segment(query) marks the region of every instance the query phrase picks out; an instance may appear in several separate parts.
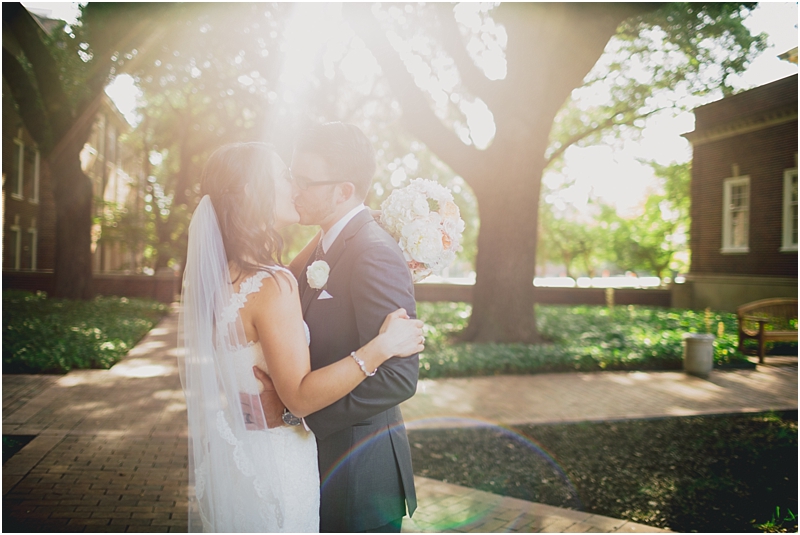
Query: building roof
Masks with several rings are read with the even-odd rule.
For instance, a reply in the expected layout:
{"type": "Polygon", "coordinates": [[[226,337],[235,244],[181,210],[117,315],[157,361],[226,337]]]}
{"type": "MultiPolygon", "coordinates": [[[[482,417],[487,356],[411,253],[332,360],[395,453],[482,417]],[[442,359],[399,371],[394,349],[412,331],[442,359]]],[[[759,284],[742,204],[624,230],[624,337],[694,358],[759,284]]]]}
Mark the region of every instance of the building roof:
{"type": "Polygon", "coordinates": [[[694,145],[757,130],[797,119],[798,95],[798,75],[791,76],[745,91],[699,107],[695,109],[695,130],[683,135],[694,145]]]}

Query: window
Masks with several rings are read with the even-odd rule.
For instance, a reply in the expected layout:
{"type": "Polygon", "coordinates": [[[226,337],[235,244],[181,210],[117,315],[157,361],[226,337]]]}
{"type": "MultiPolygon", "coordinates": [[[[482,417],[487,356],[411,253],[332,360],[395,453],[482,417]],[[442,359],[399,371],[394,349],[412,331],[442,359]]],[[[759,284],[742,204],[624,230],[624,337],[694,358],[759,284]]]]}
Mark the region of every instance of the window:
{"type": "Polygon", "coordinates": [[[794,252],[798,251],[798,175],[797,168],[786,170],[784,174],[783,213],[783,235],[781,251],[794,252]]]}
{"type": "Polygon", "coordinates": [[[37,204],[39,203],[39,196],[40,174],[40,153],[38,149],[35,149],[34,163],[33,186],[33,190],[31,198],[29,200],[30,203],[37,204]]]}
{"type": "Polygon", "coordinates": [[[722,253],[747,253],[749,249],[749,214],[750,180],[749,176],[745,176],[726,179],[724,183],[723,206],[723,236],[722,253]]]}
{"type": "Polygon", "coordinates": [[[24,161],[25,149],[24,142],[22,139],[22,130],[20,129],[16,138],[14,138],[15,152],[13,162],[14,160],[14,166],[12,176],[13,183],[11,197],[19,200],[23,199],[24,175],[24,161]]]}
{"type": "Polygon", "coordinates": [[[21,230],[19,224],[19,215],[14,215],[14,224],[9,227],[10,233],[12,256],[10,264],[13,265],[12,270],[20,270],[21,262],[21,230]]]}
{"type": "Polygon", "coordinates": [[[30,249],[31,259],[30,270],[37,270],[37,251],[38,231],[36,225],[36,218],[32,218],[30,227],[28,230],[30,241],[30,249]]]}

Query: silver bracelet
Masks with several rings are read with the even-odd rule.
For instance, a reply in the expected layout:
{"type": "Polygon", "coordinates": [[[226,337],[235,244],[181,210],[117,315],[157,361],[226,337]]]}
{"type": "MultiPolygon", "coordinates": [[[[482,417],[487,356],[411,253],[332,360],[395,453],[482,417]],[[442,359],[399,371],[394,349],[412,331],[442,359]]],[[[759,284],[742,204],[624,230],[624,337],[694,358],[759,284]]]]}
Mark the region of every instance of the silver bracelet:
{"type": "Polygon", "coordinates": [[[358,365],[362,371],[367,377],[371,377],[375,375],[377,369],[371,372],[371,373],[367,371],[366,366],[364,361],[357,356],[354,350],[350,355],[355,361],[358,365]]]}

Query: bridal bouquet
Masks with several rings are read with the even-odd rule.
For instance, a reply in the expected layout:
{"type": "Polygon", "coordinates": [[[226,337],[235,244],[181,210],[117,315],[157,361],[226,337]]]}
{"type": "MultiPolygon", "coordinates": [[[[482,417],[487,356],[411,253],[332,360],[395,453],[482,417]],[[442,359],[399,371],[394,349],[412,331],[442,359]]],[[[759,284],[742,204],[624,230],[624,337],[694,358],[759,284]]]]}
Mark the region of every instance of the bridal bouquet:
{"type": "Polygon", "coordinates": [[[438,274],[454,261],[456,253],[462,249],[460,243],[465,224],[460,216],[460,212],[449,189],[431,180],[418,178],[411,181],[408,186],[394,190],[381,205],[382,212],[380,223],[387,232],[397,240],[408,264],[414,282],[419,282],[433,273],[438,274]]]}

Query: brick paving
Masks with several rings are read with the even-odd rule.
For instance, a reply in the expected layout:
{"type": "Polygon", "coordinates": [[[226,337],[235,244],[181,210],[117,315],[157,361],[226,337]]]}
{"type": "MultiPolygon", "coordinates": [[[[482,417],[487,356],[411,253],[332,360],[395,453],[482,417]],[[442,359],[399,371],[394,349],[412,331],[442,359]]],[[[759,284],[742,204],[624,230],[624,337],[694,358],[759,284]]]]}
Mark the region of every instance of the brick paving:
{"type": "Polygon", "coordinates": [[[420,380],[416,395],[403,405],[403,413],[408,429],[473,426],[554,423],[734,413],[758,412],[768,410],[797,410],[798,370],[796,357],[767,357],[769,363],[753,369],[714,371],[707,380],[679,372],[614,372],[574,373],[425,380],[420,380]]]}
{"type": "MultiPolygon", "coordinates": [[[[112,370],[78,370],[62,376],[3,375],[3,435],[27,435],[36,437],[3,465],[3,531],[159,532],[186,531],[187,505],[186,430],[185,407],[175,360],[177,315],[173,312],[154,329],[112,370]]],[[[753,370],[714,372],[707,382],[678,372],[566,374],[421,381],[417,395],[401,406],[409,428],[420,428],[634,418],[751,411],[797,409],[797,359],[788,358],[753,370]]],[[[424,478],[416,477],[420,506],[413,519],[404,521],[403,532],[656,532],[653,527],[501,496],[424,478]]]]}

